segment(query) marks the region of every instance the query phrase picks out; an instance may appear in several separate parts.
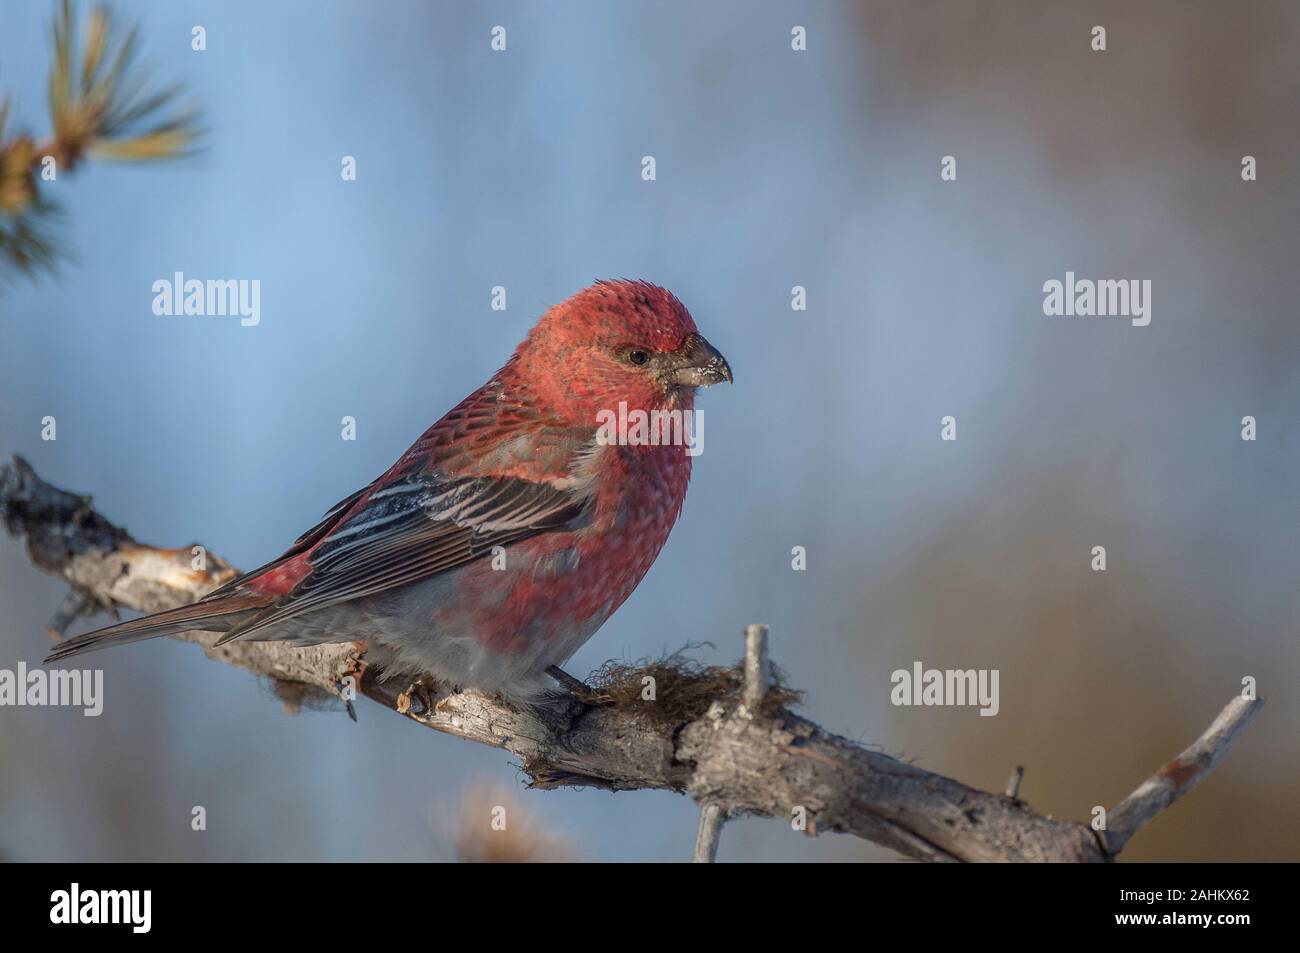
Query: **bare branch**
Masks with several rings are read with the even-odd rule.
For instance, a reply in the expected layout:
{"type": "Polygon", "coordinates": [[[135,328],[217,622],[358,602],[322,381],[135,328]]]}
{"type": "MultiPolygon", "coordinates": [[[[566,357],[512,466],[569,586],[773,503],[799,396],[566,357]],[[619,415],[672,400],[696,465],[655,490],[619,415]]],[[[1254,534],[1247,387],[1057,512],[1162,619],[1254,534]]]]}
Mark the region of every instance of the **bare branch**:
{"type": "MultiPolygon", "coordinates": [[[[1015,797],[981,791],[868,749],[827,731],[783,707],[791,692],[774,690],[763,627],[749,627],[743,671],[656,665],[656,700],[643,700],[639,691],[557,696],[547,705],[521,710],[472,690],[454,692],[444,685],[411,686],[384,680],[366,666],[361,644],[346,644],[297,649],[281,643],[235,641],[216,648],[214,633],[189,633],[180,637],[200,644],[209,657],[273,679],[288,705],[314,693],[349,700],[360,694],[433,730],[507,750],[517,757],[534,787],[593,786],[614,790],[660,789],[689,794],[704,806],[696,854],[716,852],[716,833],[725,817],[743,814],[807,819],[806,833],[847,832],[924,861],[1105,861],[1112,858],[1140,825],[1192,787],[1218,762],[1259,706],[1232,702],[1206,735],[1113,811],[1108,848],[1083,824],[1043,817],[1015,797]]],[[[90,606],[152,612],[192,602],[237,572],[213,554],[196,570],[194,550],[144,547],[91,508],[90,499],[50,486],[16,456],[12,465],[0,465],[0,518],[14,535],[23,536],[33,565],[68,582],[76,595],[56,619],[90,606]]]]}
{"type": "Polygon", "coordinates": [[[55,640],[62,638],[66,631],[79,616],[94,614],[97,610],[94,601],[71,588],[52,616],[47,626],[47,631],[51,638],[55,640]]]}
{"type": "MultiPolygon", "coordinates": [[[[759,624],[751,624],[746,627],[746,651],[743,663],[743,680],[742,701],[747,714],[758,710],[766,697],[771,683],[771,668],[768,655],[767,642],[768,626],[759,624]]],[[[711,863],[715,861],[722,829],[728,817],[728,811],[716,804],[704,804],[701,809],[694,854],[694,863],[711,863]]]]}
{"type": "Polygon", "coordinates": [[[705,804],[701,810],[693,857],[694,863],[715,863],[722,828],[727,815],[721,806],[714,804],[705,804]]]}
{"type": "Polygon", "coordinates": [[[743,699],[746,706],[752,710],[758,708],[766,694],[771,682],[771,670],[766,639],[768,630],[766,625],[752,624],[746,627],[746,651],[744,667],[745,685],[743,699]]]}
{"type": "Polygon", "coordinates": [[[1204,733],[1177,757],[1144,782],[1109,813],[1105,838],[1108,850],[1117,855],[1136,831],[1194,788],[1214,769],[1240,734],[1254,719],[1262,707],[1264,699],[1248,698],[1244,694],[1233,698],[1204,733]]]}
{"type": "Polygon", "coordinates": [[[1019,798],[1019,792],[1024,775],[1024,767],[1017,764],[1010,776],[1005,790],[1006,796],[1014,800],[1019,798]]]}

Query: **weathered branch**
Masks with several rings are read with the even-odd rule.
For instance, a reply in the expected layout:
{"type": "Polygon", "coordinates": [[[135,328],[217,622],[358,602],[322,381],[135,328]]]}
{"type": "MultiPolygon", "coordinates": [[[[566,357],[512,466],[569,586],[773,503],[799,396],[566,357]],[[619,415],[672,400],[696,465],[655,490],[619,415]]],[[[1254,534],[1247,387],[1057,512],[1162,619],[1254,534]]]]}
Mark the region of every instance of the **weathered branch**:
{"type": "MultiPolygon", "coordinates": [[[[746,627],[746,651],[743,662],[743,684],[741,696],[744,711],[757,712],[761,710],[772,682],[772,675],[767,645],[767,625],[751,624],[746,627]]],[[[701,808],[693,860],[697,863],[713,863],[716,859],[722,829],[729,817],[728,811],[721,805],[714,803],[704,803],[701,808]]]]}
{"type": "MultiPolygon", "coordinates": [[[[724,818],[748,813],[806,822],[806,833],[847,832],[891,848],[907,857],[927,861],[1107,861],[1115,855],[1139,827],[1206,776],[1262,704],[1234,699],[1202,738],[1115,809],[1106,841],[1082,824],[1040,816],[1015,796],[984,792],[862,747],[788,711],[789,689],[774,689],[761,627],[750,627],[744,672],[659,663],[621,674],[621,679],[523,711],[474,691],[454,692],[439,684],[416,688],[378,678],[366,667],[361,645],[350,644],[298,649],[276,642],[240,642],[214,647],[215,634],[188,633],[212,658],[273,679],[287,702],[312,694],[350,699],[360,694],[425,726],[513,753],[536,787],[593,786],[615,790],[661,789],[687,793],[705,806],[696,853],[711,856],[724,818]],[[651,693],[640,691],[644,680],[654,680],[651,693]]],[[[14,535],[24,536],[34,565],[69,582],[74,593],[59,609],[51,627],[60,631],[89,608],[156,611],[192,602],[236,573],[232,566],[205,553],[206,568],[195,569],[195,549],[164,550],[142,545],[90,508],[90,499],[65,492],[42,481],[25,462],[16,457],[12,465],[0,465],[0,516],[14,535]]]]}
{"type": "Polygon", "coordinates": [[[1258,714],[1263,700],[1241,695],[1232,699],[1201,737],[1141,785],[1110,812],[1105,837],[1107,850],[1117,855],[1137,830],[1194,788],[1214,769],[1240,734],[1258,714]]]}
{"type": "Polygon", "coordinates": [[[725,810],[721,806],[714,804],[705,804],[701,809],[693,857],[694,863],[713,863],[716,859],[722,828],[727,819],[725,810]]]}

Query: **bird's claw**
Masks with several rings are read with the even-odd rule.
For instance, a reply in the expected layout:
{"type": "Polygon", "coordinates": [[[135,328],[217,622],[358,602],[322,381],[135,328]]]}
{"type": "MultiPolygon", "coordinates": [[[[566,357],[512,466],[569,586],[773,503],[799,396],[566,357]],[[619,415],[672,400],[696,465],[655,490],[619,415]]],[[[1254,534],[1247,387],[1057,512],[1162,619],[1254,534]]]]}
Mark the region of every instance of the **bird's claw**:
{"type": "Polygon", "coordinates": [[[566,672],[557,665],[553,665],[546,668],[546,673],[563,687],[572,697],[585,704],[595,704],[597,700],[593,691],[587,684],[566,672]]]}
{"type": "Polygon", "coordinates": [[[432,690],[433,686],[431,680],[426,677],[422,676],[411,683],[409,687],[397,696],[397,711],[402,714],[408,714],[417,716],[428,714],[433,711],[432,690]]]}

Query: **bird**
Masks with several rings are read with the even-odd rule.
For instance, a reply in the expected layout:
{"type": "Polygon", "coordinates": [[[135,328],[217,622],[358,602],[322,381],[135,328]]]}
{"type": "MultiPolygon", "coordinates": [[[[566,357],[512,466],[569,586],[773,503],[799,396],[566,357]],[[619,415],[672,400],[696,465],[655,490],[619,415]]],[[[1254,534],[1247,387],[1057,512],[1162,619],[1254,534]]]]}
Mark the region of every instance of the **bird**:
{"type": "Polygon", "coordinates": [[[644,280],[601,280],[545,311],[500,370],[424,432],[381,476],[339,502],[278,557],[189,604],[83,634],[60,643],[44,661],[51,663],[93,650],[194,630],[221,632],[217,645],[239,640],[277,640],[300,646],[358,641],[382,678],[429,679],[525,702],[547,693],[548,677],[564,676],[561,667],[628,598],[655,562],[681,512],[698,446],[662,433],[626,426],[638,413],[667,423],[674,411],[694,419],[696,390],[734,378],[727,360],[701,335],[688,309],[669,290],[644,280]]]}

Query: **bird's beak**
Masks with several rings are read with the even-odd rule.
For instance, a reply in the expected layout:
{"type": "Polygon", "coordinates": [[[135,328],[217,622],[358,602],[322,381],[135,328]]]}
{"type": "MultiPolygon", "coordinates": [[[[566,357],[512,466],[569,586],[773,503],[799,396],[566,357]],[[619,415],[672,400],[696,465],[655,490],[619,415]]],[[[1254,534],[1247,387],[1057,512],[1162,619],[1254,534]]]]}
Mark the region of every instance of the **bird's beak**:
{"type": "Polygon", "coordinates": [[[672,379],[678,386],[707,387],[725,380],[729,383],[733,382],[732,372],[725,358],[700,334],[692,333],[677,352],[672,373],[672,379]]]}

